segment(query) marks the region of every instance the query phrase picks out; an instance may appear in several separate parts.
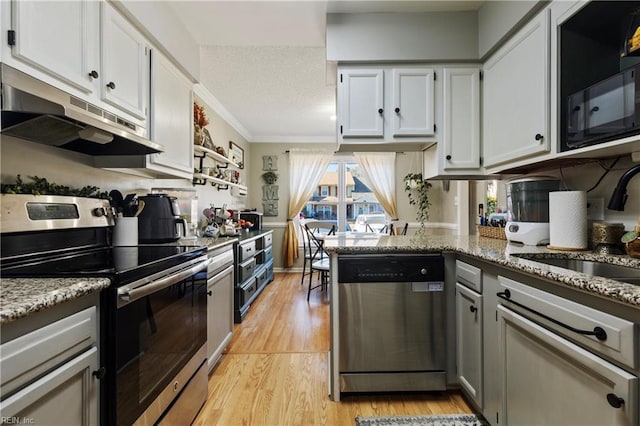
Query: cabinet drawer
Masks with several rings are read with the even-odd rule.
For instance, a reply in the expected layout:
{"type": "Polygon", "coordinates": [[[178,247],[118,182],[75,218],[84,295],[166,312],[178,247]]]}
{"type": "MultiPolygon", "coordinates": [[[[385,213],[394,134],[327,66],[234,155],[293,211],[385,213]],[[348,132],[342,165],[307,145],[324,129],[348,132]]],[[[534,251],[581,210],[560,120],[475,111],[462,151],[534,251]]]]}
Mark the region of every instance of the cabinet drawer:
{"type": "Polygon", "coordinates": [[[263,237],[263,246],[264,248],[271,247],[272,245],[272,240],[273,236],[272,234],[268,234],[263,237]]]}
{"type": "Polygon", "coordinates": [[[2,388],[0,392],[3,398],[46,373],[87,348],[95,344],[97,332],[96,307],[91,307],[26,334],[1,345],[0,373],[2,377],[2,388]]]}
{"type": "Polygon", "coordinates": [[[267,268],[263,266],[258,270],[256,279],[258,288],[260,288],[264,285],[266,284],[268,277],[268,272],[267,268]]]}
{"type": "Polygon", "coordinates": [[[544,325],[557,333],[565,336],[586,347],[620,362],[632,368],[637,368],[638,361],[635,353],[637,345],[637,335],[634,329],[634,323],[583,305],[537,289],[499,275],[500,293],[502,296],[508,290],[509,294],[507,299],[501,298],[499,302],[544,325]],[[595,336],[580,334],[567,328],[566,325],[577,330],[592,331],[599,327],[606,333],[606,339],[600,340],[595,336]]]}
{"type": "Polygon", "coordinates": [[[482,293],[482,273],[481,269],[456,259],[456,280],[461,283],[479,293],[482,293]]]}
{"type": "Polygon", "coordinates": [[[243,262],[251,258],[255,255],[256,249],[255,240],[249,242],[241,244],[239,247],[239,258],[240,262],[243,262]]]}
{"type": "Polygon", "coordinates": [[[251,258],[251,259],[239,265],[239,282],[243,282],[244,281],[253,275],[255,269],[256,263],[254,258],[251,258]]]}
{"type": "Polygon", "coordinates": [[[251,301],[254,297],[258,289],[256,278],[252,278],[247,282],[240,288],[241,302],[241,306],[243,306],[251,301]]]}
{"type": "Polygon", "coordinates": [[[271,247],[269,247],[264,250],[263,261],[263,263],[268,263],[272,258],[273,260],[273,248],[271,247]]]}

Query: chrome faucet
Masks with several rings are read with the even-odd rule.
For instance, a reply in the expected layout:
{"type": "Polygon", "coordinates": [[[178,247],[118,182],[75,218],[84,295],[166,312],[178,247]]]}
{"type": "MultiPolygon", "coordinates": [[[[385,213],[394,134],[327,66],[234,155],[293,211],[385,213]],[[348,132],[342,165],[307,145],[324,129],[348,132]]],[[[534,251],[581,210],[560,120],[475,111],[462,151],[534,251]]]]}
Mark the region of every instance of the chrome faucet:
{"type": "Polygon", "coordinates": [[[632,177],[639,173],[640,173],[640,164],[634,166],[625,172],[621,177],[612,195],[608,205],[608,209],[620,211],[624,211],[624,206],[628,197],[627,192],[627,186],[632,177]]]}

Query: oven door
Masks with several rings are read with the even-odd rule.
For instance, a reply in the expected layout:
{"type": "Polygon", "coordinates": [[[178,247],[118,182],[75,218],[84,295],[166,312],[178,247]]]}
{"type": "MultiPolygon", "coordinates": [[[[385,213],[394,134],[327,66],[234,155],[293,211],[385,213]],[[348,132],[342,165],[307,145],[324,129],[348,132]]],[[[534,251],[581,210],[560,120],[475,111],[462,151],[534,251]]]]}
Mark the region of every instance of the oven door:
{"type": "MultiPolygon", "coordinates": [[[[112,330],[107,330],[110,348],[110,371],[115,373],[114,382],[110,394],[111,415],[115,415],[115,420],[110,417],[108,424],[131,425],[142,416],[153,423],[167,408],[185,385],[187,380],[181,381],[176,376],[192,359],[206,343],[206,302],[206,281],[195,279],[196,274],[207,269],[208,261],[206,255],[160,278],[153,280],[146,279],[147,284],[120,287],[111,293],[117,308],[112,313],[112,330]],[[169,386],[176,388],[170,400],[162,402],[160,408],[158,400],[164,400],[164,390],[169,386]],[[154,413],[146,412],[148,407],[154,413]]],[[[204,358],[196,363],[195,370],[204,362],[204,358]]]]}

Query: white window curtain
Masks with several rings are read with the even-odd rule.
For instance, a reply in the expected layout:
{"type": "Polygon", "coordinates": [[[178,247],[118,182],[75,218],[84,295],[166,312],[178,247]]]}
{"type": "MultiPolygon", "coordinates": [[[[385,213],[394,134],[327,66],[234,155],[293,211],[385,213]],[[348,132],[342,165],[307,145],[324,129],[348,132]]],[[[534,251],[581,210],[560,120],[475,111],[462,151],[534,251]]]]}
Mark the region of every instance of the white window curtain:
{"type": "Polygon", "coordinates": [[[369,153],[353,153],[357,162],[361,167],[364,176],[363,177],[387,215],[393,220],[397,220],[397,201],[395,187],[395,166],[396,154],[387,152],[373,152],[369,153]]]}
{"type": "Polygon", "coordinates": [[[298,256],[298,243],[294,222],[307,201],[313,194],[314,190],[317,186],[325,172],[333,156],[333,152],[326,150],[292,149],[289,152],[289,186],[290,196],[288,208],[287,225],[285,230],[283,247],[284,267],[289,268],[293,266],[295,260],[298,256]]]}

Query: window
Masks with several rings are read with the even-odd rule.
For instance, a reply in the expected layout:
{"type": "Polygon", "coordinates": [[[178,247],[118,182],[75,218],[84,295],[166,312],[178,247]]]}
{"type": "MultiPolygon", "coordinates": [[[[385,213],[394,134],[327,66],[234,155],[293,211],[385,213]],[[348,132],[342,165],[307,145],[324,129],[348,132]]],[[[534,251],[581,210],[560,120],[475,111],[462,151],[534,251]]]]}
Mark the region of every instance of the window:
{"type": "Polygon", "coordinates": [[[301,213],[301,217],[335,221],[339,230],[354,230],[365,231],[364,223],[358,223],[358,217],[361,222],[371,215],[384,216],[384,211],[371,191],[363,181],[359,172],[359,165],[350,158],[343,157],[330,163],[315,192],[309,200],[301,213]]]}

